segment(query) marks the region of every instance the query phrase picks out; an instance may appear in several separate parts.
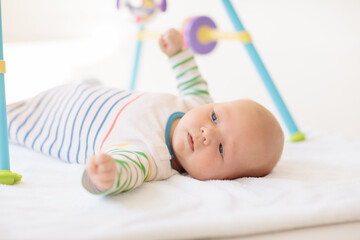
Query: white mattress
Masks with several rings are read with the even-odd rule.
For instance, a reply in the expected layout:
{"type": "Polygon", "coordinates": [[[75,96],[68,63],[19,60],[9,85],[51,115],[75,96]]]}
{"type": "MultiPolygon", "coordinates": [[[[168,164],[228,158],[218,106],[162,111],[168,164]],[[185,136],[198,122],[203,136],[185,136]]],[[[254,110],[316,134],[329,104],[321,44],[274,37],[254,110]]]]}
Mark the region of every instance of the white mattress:
{"type": "MultiPolygon", "coordinates": [[[[347,141],[341,137],[313,132],[309,132],[307,141],[296,143],[286,143],[282,159],[271,174],[263,178],[245,178],[232,181],[198,181],[186,176],[176,175],[167,180],[147,183],[136,190],[113,197],[100,197],[89,194],[82,187],[80,181],[84,165],[71,165],[18,146],[10,145],[11,163],[12,171],[23,175],[22,182],[12,186],[0,185],[0,239],[180,239],[236,237],[331,224],[360,221],[360,141],[347,141]]],[[[359,233],[359,228],[353,230],[359,233]]]]}

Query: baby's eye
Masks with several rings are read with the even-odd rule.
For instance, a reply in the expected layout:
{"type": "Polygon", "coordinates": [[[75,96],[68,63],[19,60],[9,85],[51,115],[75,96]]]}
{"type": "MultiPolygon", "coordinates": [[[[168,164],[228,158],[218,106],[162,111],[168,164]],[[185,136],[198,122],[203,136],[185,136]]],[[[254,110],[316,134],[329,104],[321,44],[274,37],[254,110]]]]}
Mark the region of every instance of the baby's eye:
{"type": "Polygon", "coordinates": [[[223,154],[223,147],[221,143],[219,146],[219,151],[222,156],[223,154]]]}
{"type": "Polygon", "coordinates": [[[212,114],[212,119],[215,124],[217,123],[217,117],[215,113],[212,114]]]}

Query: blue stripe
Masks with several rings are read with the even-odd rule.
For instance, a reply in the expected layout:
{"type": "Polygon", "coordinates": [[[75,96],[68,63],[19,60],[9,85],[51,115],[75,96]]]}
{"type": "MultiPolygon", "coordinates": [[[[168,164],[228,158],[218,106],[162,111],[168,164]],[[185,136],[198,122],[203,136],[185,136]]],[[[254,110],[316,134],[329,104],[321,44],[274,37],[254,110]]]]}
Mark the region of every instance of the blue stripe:
{"type": "MultiPolygon", "coordinates": [[[[55,105],[59,103],[59,105],[61,101],[58,101],[58,100],[56,97],[54,103],[50,106],[49,107],[50,110],[49,111],[45,119],[42,127],[37,136],[34,138],[31,148],[34,149],[35,144],[38,139],[41,135],[43,131],[45,126],[48,121],[50,114],[54,111],[55,107],[55,105]]],[[[61,97],[61,94],[62,92],[58,90],[57,92],[57,94],[58,92],[61,97]]]]}
{"type": "Polygon", "coordinates": [[[116,95],[120,94],[121,93],[125,91],[119,91],[121,92],[116,92],[112,95],[107,98],[101,105],[97,111],[91,122],[90,126],[89,127],[86,139],[85,157],[85,159],[87,159],[87,155],[88,147],[89,137],[91,130],[92,126],[100,111],[102,109],[106,102],[107,102],[113,97],[116,95]]]}
{"type": "MultiPolygon", "coordinates": [[[[27,122],[33,114],[41,104],[42,102],[47,96],[50,92],[51,91],[49,91],[45,93],[32,111],[25,119],[22,124],[21,124],[17,127],[16,136],[15,134],[16,138],[16,140],[19,144],[20,143],[18,139],[18,134],[20,130],[27,122]]],[[[29,109],[27,108],[22,112],[24,112],[29,109]]]]}
{"type": "Polygon", "coordinates": [[[58,158],[61,159],[60,154],[60,153],[62,149],[66,134],[66,129],[68,121],[74,107],[84,93],[84,92],[90,88],[90,86],[85,88],[84,88],[79,95],[75,100],[72,105],[70,109],[66,118],[65,124],[64,127],[63,136],[60,147],[58,151],[58,158]]]}
{"type": "Polygon", "coordinates": [[[65,110],[68,105],[70,101],[77,92],[77,91],[81,85],[78,85],[75,89],[72,94],[68,99],[65,104],[61,112],[59,122],[57,126],[55,137],[55,138],[51,145],[50,146],[48,153],[51,156],[52,149],[57,140],[58,136],[59,129],[62,119],[62,118],[64,115],[65,110]]]}
{"type": "MultiPolygon", "coordinates": [[[[67,92],[69,93],[63,95],[63,96],[60,101],[59,99],[58,105],[54,113],[55,113],[54,115],[51,123],[48,130],[48,133],[42,144],[41,143],[40,151],[43,152],[43,147],[47,140],[49,139],[52,128],[53,125],[59,112],[59,110],[62,105],[63,102],[64,104],[64,100],[70,95],[70,92],[67,92]]],[[[66,88],[65,91],[66,93],[66,88]]]]}
{"type": "Polygon", "coordinates": [[[88,95],[81,104],[79,109],[78,110],[74,119],[72,128],[70,142],[67,154],[67,161],[70,162],[70,153],[72,145],[74,129],[77,118],[81,110],[85,103],[89,98],[92,95],[96,92],[100,90],[99,88],[95,90],[88,95]]]}
{"type": "MultiPolygon", "coordinates": [[[[109,89],[107,90],[99,95],[99,96],[95,98],[88,108],[85,114],[80,128],[79,135],[79,139],[78,148],[76,156],[76,162],[79,163],[79,153],[81,145],[81,139],[82,129],[85,122],[87,116],[91,108],[96,101],[102,96],[110,91],[112,89],[109,89]]],[[[85,160],[86,162],[86,159],[85,160]]]]}
{"type": "Polygon", "coordinates": [[[47,100],[46,103],[38,117],[35,121],[33,125],[28,131],[25,135],[24,139],[23,140],[23,144],[26,145],[26,141],[30,133],[31,133],[38,123],[40,118],[41,118],[45,111],[46,110],[47,110],[50,103],[54,98],[54,96],[57,94],[52,94],[50,98],[50,99],[47,100]]]}
{"type": "Polygon", "coordinates": [[[95,144],[99,133],[102,127],[108,116],[116,104],[117,104],[122,100],[130,96],[131,95],[133,94],[131,93],[129,93],[129,94],[117,100],[111,107],[105,116],[103,120],[98,129],[94,139],[93,146],[93,154],[95,154],[95,144]]]}

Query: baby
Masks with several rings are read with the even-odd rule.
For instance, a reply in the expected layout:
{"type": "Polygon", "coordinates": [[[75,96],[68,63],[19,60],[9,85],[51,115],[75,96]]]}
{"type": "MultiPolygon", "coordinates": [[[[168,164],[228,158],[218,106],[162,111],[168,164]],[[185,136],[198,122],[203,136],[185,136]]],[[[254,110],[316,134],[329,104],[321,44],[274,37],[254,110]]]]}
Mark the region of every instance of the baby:
{"type": "Polygon", "coordinates": [[[31,99],[13,104],[8,106],[9,142],[20,144],[68,162],[87,164],[82,179],[83,186],[92,194],[111,195],[136,188],[146,181],[166,179],[179,172],[186,172],[192,177],[200,180],[223,179],[233,179],[243,177],[260,177],[269,174],[281,157],[284,143],[284,136],[281,128],[275,117],[264,107],[252,100],[238,100],[222,103],[213,103],[208,91],[207,84],[199,72],[190,49],[182,50],[182,36],[177,30],[169,29],[159,39],[160,49],[167,55],[177,80],[179,97],[168,94],[143,93],[124,91],[88,83],[61,86],[44,92],[31,99]]]}

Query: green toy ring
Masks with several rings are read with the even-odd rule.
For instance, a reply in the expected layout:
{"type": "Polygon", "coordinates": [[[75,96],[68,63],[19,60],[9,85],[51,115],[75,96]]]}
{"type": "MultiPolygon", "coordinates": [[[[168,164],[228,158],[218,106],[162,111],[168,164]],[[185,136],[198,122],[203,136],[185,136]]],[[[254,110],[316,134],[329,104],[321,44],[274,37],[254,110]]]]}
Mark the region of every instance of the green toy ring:
{"type": "Polygon", "coordinates": [[[15,183],[19,182],[21,179],[22,177],[23,176],[16,173],[14,173],[8,170],[0,170],[0,184],[13,185],[15,183]]]}

